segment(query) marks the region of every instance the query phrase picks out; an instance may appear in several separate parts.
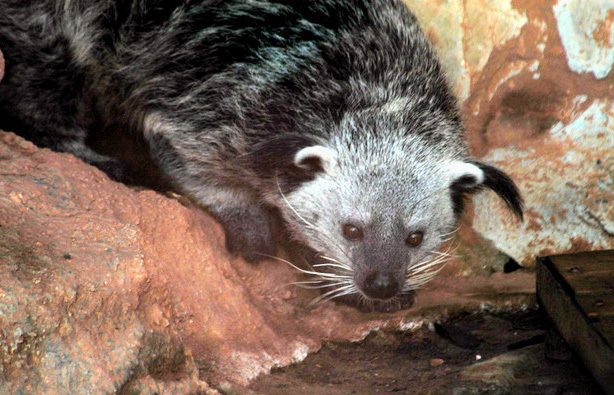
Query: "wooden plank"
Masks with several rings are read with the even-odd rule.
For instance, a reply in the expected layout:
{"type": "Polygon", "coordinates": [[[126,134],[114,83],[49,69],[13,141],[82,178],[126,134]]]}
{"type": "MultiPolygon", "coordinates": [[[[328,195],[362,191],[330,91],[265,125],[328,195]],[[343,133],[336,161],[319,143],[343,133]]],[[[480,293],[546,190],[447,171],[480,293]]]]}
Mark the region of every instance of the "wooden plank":
{"type": "Polygon", "coordinates": [[[597,323],[593,323],[593,327],[604,337],[610,346],[614,348],[614,317],[607,317],[605,318],[601,318],[597,323]]]}
{"type": "MultiPolygon", "coordinates": [[[[572,258],[557,259],[561,257],[552,257],[558,262],[558,267],[548,258],[538,258],[537,267],[537,290],[538,298],[559,332],[580,358],[608,394],[614,395],[614,350],[611,345],[599,331],[603,330],[605,334],[612,326],[605,320],[593,324],[576,299],[572,288],[563,275],[559,272],[557,268],[569,269],[574,266],[567,265],[573,262],[572,258]]],[[[591,254],[581,256],[577,263],[590,264],[591,254]]],[[[609,258],[602,254],[598,254],[601,261],[609,262],[609,258]]],[[[593,273],[599,272],[598,264],[594,268],[593,273]]]]}
{"type": "Polygon", "coordinates": [[[610,317],[614,317],[614,293],[592,293],[588,294],[575,295],[575,299],[591,321],[598,322],[600,318],[610,317]]]}
{"type": "Polygon", "coordinates": [[[549,257],[550,260],[560,269],[562,273],[574,267],[581,267],[582,270],[589,271],[600,271],[607,267],[612,267],[614,264],[614,253],[610,250],[605,250],[603,251],[597,251],[581,252],[570,254],[563,254],[549,257]]]}
{"type": "Polygon", "coordinates": [[[565,281],[571,288],[573,294],[598,294],[610,293],[614,294],[614,252],[602,251],[580,253],[561,255],[549,257],[550,261],[557,270],[560,275],[564,277],[565,281]]]}

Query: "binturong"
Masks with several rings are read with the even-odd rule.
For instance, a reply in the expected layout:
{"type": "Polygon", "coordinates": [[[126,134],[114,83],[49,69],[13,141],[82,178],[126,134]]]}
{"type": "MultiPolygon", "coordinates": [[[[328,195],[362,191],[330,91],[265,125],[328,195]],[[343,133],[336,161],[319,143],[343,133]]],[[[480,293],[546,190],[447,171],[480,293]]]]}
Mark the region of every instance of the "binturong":
{"type": "Polygon", "coordinates": [[[275,255],[277,214],[289,236],[319,255],[321,284],[328,297],[353,295],[364,304],[387,310],[432,276],[443,253],[438,250],[456,227],[467,197],[486,188],[498,194],[517,217],[522,220],[522,200],[514,183],[503,171],[470,158],[456,102],[435,54],[412,13],[398,0],[222,0],[54,0],[44,1],[0,0],[0,44],[6,57],[6,76],[0,87],[0,127],[15,130],[40,145],[73,154],[121,181],[126,169],[118,159],[102,155],[86,145],[89,135],[103,133],[111,127],[142,136],[165,178],[218,219],[225,229],[228,250],[252,262],[275,255]]]}

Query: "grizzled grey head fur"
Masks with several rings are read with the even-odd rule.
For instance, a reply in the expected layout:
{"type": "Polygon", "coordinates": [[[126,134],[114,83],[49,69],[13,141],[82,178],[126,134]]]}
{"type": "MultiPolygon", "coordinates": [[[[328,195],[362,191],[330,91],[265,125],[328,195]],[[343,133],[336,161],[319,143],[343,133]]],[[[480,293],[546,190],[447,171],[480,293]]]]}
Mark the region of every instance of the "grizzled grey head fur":
{"type": "MultiPolygon", "coordinates": [[[[337,88],[343,91],[330,108],[312,116],[310,141],[293,141],[286,145],[286,167],[278,166],[275,172],[279,189],[266,195],[267,201],[279,207],[294,237],[319,252],[333,269],[342,277],[337,293],[330,291],[332,296],[356,293],[368,299],[388,299],[412,290],[432,277],[442,256],[438,249],[455,228],[466,197],[483,188],[493,189],[521,219],[521,198],[512,180],[496,168],[479,163],[469,158],[455,102],[433,51],[418,27],[413,16],[393,2],[382,2],[379,14],[371,16],[375,30],[362,26],[360,33],[338,37],[334,50],[335,67],[343,71],[343,77],[317,82],[317,95],[333,94],[337,88]]],[[[313,81],[317,81],[315,70],[313,81]]]]}
{"type": "Polygon", "coordinates": [[[270,215],[279,210],[289,234],[320,254],[334,273],[324,278],[343,279],[329,296],[356,293],[371,300],[390,300],[429,278],[428,264],[441,255],[437,249],[454,228],[466,197],[483,188],[493,189],[522,218],[521,198],[512,180],[496,168],[474,161],[468,154],[457,109],[436,56],[413,16],[400,0],[186,0],[177,2],[162,0],[52,0],[44,2],[4,1],[0,18],[0,38],[6,58],[6,76],[0,88],[0,125],[28,136],[38,144],[73,153],[119,179],[122,175],[116,159],[103,156],[85,146],[88,135],[113,128],[143,135],[165,178],[215,216],[225,226],[228,250],[255,262],[275,253],[275,219],[270,215]]]}
{"type": "Polygon", "coordinates": [[[404,105],[387,103],[354,113],[347,113],[332,133],[333,138],[322,144],[300,149],[295,156],[295,165],[313,173],[313,179],[305,181],[282,196],[283,202],[278,202],[294,236],[324,255],[326,260],[342,275],[351,276],[351,281],[339,281],[340,294],[355,292],[368,298],[389,299],[403,292],[411,291],[433,276],[428,276],[439,268],[433,264],[441,261],[440,246],[455,229],[465,196],[486,186],[496,191],[521,218],[522,214],[518,192],[508,177],[494,168],[466,159],[461,141],[454,142],[452,137],[459,134],[459,125],[445,117],[435,108],[416,117],[409,101],[396,100],[404,105]],[[448,134],[451,141],[433,141],[419,132],[434,128],[443,135],[448,134]]]}

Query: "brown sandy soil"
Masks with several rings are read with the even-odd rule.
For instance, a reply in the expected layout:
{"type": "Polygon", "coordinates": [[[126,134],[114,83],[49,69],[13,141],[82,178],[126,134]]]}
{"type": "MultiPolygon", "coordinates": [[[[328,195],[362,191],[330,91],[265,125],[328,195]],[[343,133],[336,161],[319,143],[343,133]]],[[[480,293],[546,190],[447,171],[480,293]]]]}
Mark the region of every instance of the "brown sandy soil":
{"type": "Polygon", "coordinates": [[[248,388],[259,394],[278,395],[330,395],[353,394],[359,395],[392,393],[397,394],[505,394],[531,395],[556,394],[596,395],[602,393],[597,384],[577,360],[568,354],[561,360],[547,359],[553,355],[548,324],[537,312],[531,311],[524,313],[497,315],[485,314],[457,316],[452,322],[453,340],[445,338],[440,334],[448,328],[445,323],[436,330],[423,328],[413,333],[403,332],[374,332],[361,343],[329,343],[318,352],[308,357],[303,363],[275,370],[271,375],[260,377],[248,388]]]}

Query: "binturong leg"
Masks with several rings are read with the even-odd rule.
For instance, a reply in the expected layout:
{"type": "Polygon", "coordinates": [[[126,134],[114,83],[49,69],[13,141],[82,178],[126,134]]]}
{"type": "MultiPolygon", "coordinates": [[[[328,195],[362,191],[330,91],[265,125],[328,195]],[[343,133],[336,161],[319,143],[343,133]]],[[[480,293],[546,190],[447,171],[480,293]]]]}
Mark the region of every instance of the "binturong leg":
{"type": "Polygon", "coordinates": [[[250,193],[239,188],[216,186],[201,186],[196,198],[198,202],[206,208],[224,227],[226,234],[226,248],[235,255],[241,254],[248,262],[255,262],[266,259],[275,254],[274,229],[275,221],[267,209],[258,204],[258,199],[250,193]]]}

